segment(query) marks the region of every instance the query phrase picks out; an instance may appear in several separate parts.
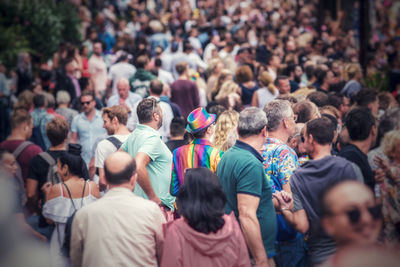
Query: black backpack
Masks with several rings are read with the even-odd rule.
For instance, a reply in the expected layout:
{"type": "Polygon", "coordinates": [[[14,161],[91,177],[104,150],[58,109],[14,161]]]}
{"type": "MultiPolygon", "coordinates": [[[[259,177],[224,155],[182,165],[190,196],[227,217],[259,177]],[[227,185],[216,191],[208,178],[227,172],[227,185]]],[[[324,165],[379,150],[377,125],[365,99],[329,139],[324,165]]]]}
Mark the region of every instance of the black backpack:
{"type": "Polygon", "coordinates": [[[46,182],[50,182],[54,185],[55,184],[61,183],[61,179],[57,171],[57,163],[55,159],[47,152],[43,152],[39,153],[39,156],[47,162],[49,166],[46,179],[46,182]]]}
{"type": "Polygon", "coordinates": [[[30,141],[31,141],[40,147],[41,147],[42,150],[46,150],[45,142],[44,141],[41,131],[41,126],[43,119],[46,119],[46,116],[43,116],[40,120],[38,126],[35,126],[32,130],[32,135],[30,139],[30,141]]]}
{"type": "MultiPolygon", "coordinates": [[[[69,189],[65,183],[63,183],[63,184],[67,190],[69,197],[74,208],[74,212],[73,213],[67,220],[65,228],[64,239],[61,249],[62,255],[63,255],[68,258],[70,257],[70,248],[72,229],[72,223],[77,210],[74,203],[69,189]]],[[[81,208],[83,205],[83,200],[85,192],[86,184],[87,183],[85,180],[84,185],[81,201],[81,208]]]]}
{"type": "Polygon", "coordinates": [[[121,147],[122,143],[119,139],[114,136],[111,136],[106,139],[110,142],[115,146],[117,150],[121,147]]]}

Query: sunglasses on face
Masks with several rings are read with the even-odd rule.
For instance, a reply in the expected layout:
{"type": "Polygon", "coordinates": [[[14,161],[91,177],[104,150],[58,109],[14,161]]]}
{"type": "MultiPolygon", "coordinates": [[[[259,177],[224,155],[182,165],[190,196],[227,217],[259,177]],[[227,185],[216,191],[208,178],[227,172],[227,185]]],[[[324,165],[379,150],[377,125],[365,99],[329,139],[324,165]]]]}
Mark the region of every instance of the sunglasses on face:
{"type": "MultiPolygon", "coordinates": [[[[344,212],[347,216],[349,220],[350,223],[354,225],[358,223],[359,223],[363,211],[358,208],[355,208],[344,212]]],[[[381,206],[379,205],[374,205],[376,206],[368,207],[366,209],[374,220],[377,220],[381,218],[382,217],[381,206]]]]}
{"type": "Polygon", "coordinates": [[[83,102],[81,101],[82,106],[83,105],[89,105],[92,101],[93,100],[89,101],[83,102]]]}

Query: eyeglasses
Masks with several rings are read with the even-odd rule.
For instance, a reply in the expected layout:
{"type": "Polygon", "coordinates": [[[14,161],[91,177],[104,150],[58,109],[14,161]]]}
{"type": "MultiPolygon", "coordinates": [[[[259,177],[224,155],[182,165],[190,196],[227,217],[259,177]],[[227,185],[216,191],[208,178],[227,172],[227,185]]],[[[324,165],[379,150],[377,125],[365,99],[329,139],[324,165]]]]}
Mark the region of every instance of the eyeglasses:
{"type": "MultiPolygon", "coordinates": [[[[335,214],[333,213],[329,214],[334,216],[337,215],[341,215],[339,214],[344,213],[346,214],[348,218],[350,223],[354,225],[358,223],[360,223],[359,222],[361,218],[362,210],[358,208],[353,208],[353,209],[335,214]]],[[[381,205],[374,205],[376,206],[368,207],[366,209],[374,220],[378,220],[378,219],[382,218],[381,205]]]]}
{"type": "Polygon", "coordinates": [[[81,102],[82,105],[88,105],[94,100],[90,100],[92,101],[81,102]]]}

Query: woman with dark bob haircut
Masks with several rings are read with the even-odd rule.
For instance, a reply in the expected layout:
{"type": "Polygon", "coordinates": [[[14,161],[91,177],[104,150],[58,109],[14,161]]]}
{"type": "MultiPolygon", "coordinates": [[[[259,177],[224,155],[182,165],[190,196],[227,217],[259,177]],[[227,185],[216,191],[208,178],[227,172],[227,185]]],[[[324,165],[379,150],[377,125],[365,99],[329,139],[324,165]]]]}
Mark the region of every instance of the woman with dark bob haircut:
{"type": "Polygon", "coordinates": [[[250,266],[250,261],[248,251],[240,228],[233,213],[229,215],[224,214],[224,207],[226,202],[226,198],[219,183],[218,177],[207,168],[196,168],[186,170],[184,184],[180,189],[176,200],[178,211],[182,217],[163,226],[165,238],[162,258],[161,263],[161,267],[189,266],[193,267],[202,266],[219,266],[223,267],[244,266],[250,266]]]}

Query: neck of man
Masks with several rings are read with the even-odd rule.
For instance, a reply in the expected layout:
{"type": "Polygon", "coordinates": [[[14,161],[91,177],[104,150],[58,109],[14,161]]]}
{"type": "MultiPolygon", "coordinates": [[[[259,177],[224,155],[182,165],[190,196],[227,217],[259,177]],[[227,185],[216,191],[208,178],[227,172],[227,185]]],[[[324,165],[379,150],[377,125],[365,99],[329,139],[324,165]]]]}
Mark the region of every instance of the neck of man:
{"type": "Polygon", "coordinates": [[[268,133],[268,138],[274,138],[279,140],[286,144],[288,142],[289,136],[285,131],[281,130],[280,131],[278,130],[279,131],[269,132],[268,133]]]}
{"type": "Polygon", "coordinates": [[[250,136],[245,138],[239,137],[239,140],[249,145],[259,152],[260,153],[263,147],[264,143],[264,138],[263,138],[259,136],[250,136]]]}
{"type": "Polygon", "coordinates": [[[68,139],[64,140],[64,142],[56,146],[52,146],[48,149],[51,151],[65,151],[67,146],[66,145],[67,140],[68,139]]]}
{"type": "Polygon", "coordinates": [[[184,73],[180,75],[178,79],[181,80],[187,80],[188,79],[188,75],[185,73],[184,73]]]}
{"type": "Polygon", "coordinates": [[[90,122],[92,120],[96,112],[94,108],[93,110],[92,110],[87,113],[85,113],[85,115],[88,119],[90,122]]]}
{"type": "Polygon", "coordinates": [[[184,140],[184,135],[180,135],[182,136],[170,136],[170,140],[184,140]]]}
{"type": "Polygon", "coordinates": [[[350,142],[349,143],[354,145],[355,146],[365,154],[368,154],[369,151],[371,146],[371,143],[369,138],[365,139],[367,140],[360,141],[356,141],[350,140],[350,142]]]}
{"type": "Polygon", "coordinates": [[[142,125],[145,125],[150,127],[157,131],[158,131],[158,127],[157,122],[153,121],[152,121],[148,123],[142,123],[142,125]]]}
{"type": "Polygon", "coordinates": [[[311,158],[314,160],[318,160],[323,158],[327,156],[331,156],[331,152],[332,146],[331,144],[327,145],[314,144],[314,150],[312,154],[310,154],[311,158]]]}
{"type": "Polygon", "coordinates": [[[24,133],[18,129],[13,129],[11,132],[11,133],[7,139],[8,140],[25,140],[23,141],[27,140],[27,139],[24,133]]]}
{"type": "Polygon", "coordinates": [[[133,189],[130,183],[126,183],[118,185],[108,184],[109,191],[110,190],[114,188],[126,188],[130,190],[134,190],[133,189]]]}
{"type": "Polygon", "coordinates": [[[149,96],[154,97],[154,98],[159,99],[161,95],[154,94],[150,89],[149,91],[149,96]]]}
{"type": "Polygon", "coordinates": [[[125,125],[121,124],[119,124],[116,128],[114,132],[114,135],[125,135],[130,134],[130,132],[125,125]]]}
{"type": "Polygon", "coordinates": [[[58,107],[59,108],[68,108],[68,105],[65,103],[60,103],[58,107]]]}

